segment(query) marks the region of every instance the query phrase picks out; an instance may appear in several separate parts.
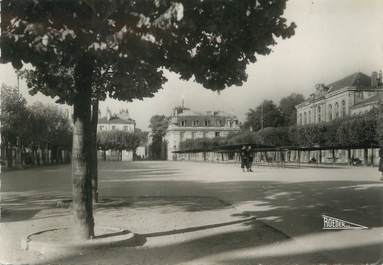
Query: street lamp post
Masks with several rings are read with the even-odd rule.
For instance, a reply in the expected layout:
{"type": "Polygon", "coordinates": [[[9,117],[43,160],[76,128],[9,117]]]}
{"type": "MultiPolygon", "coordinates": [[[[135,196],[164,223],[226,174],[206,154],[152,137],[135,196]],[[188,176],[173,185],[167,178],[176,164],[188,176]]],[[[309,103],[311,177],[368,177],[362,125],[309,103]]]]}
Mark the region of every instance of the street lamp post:
{"type": "Polygon", "coordinates": [[[264,102],[262,102],[261,107],[261,129],[263,129],[264,125],[264,102]]]}

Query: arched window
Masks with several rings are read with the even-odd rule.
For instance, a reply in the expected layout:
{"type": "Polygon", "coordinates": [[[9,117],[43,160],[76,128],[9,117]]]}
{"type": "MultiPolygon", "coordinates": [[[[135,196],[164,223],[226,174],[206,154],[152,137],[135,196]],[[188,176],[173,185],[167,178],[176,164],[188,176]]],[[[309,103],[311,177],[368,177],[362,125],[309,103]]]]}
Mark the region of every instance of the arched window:
{"type": "Polygon", "coordinates": [[[335,104],[335,118],[339,118],[339,105],[337,101],[335,104]]]}
{"type": "Polygon", "coordinates": [[[342,115],[343,117],[346,116],[346,104],[345,100],[342,100],[342,115]]]}
{"type": "Polygon", "coordinates": [[[332,119],[332,106],[330,103],[328,106],[328,120],[331,121],[332,119]]]}
{"type": "Polygon", "coordinates": [[[307,114],[308,113],[304,112],[304,124],[307,124],[307,114]]]}
{"type": "Polygon", "coordinates": [[[318,119],[318,123],[321,122],[321,108],[322,107],[318,106],[318,115],[317,113],[318,119]]]}

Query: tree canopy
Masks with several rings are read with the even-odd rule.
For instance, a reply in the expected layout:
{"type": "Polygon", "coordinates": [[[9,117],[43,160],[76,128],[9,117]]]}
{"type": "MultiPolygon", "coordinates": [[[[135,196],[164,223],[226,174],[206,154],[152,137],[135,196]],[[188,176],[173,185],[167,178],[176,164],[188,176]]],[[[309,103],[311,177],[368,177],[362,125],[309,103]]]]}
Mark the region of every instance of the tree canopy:
{"type": "Polygon", "coordinates": [[[295,106],[303,102],[304,98],[302,94],[294,93],[293,93],[288,96],[282,98],[279,103],[279,108],[283,116],[284,120],[284,125],[287,126],[295,125],[297,122],[297,112],[295,106]]]}
{"type": "Polygon", "coordinates": [[[254,109],[249,109],[244,126],[246,129],[251,127],[253,131],[257,131],[263,128],[270,127],[274,127],[283,126],[284,122],[282,113],[272,100],[265,100],[254,109]]]}
{"type": "Polygon", "coordinates": [[[71,142],[71,136],[72,130],[69,118],[65,113],[56,106],[48,105],[38,102],[31,105],[26,105],[26,99],[20,94],[16,88],[2,85],[2,96],[1,94],[2,109],[0,118],[2,123],[1,130],[1,134],[3,142],[15,145],[18,143],[23,146],[40,145],[42,146],[48,144],[55,146],[61,146],[69,149],[71,142]]]}
{"type": "Polygon", "coordinates": [[[169,124],[169,118],[164,115],[155,115],[151,117],[149,126],[151,129],[151,133],[152,141],[149,147],[149,155],[151,159],[156,159],[154,160],[162,159],[166,159],[166,155],[165,157],[166,151],[166,142],[164,141],[164,137],[168,128],[169,124]]]}
{"type": "Polygon", "coordinates": [[[96,94],[102,99],[108,95],[113,98],[127,100],[153,95],[166,80],[161,69],[165,68],[177,73],[184,79],[193,78],[208,89],[219,90],[232,85],[241,85],[247,78],[245,71],[247,63],[256,61],[256,54],[267,55],[276,43],[275,37],[288,38],[294,34],[295,23],[287,24],[286,19],[282,17],[287,1],[255,1],[251,0],[235,1],[222,0],[218,1],[187,0],[183,1],[162,0],[108,0],[63,1],[57,0],[3,0],[2,9],[5,14],[1,44],[3,57],[19,69],[23,63],[32,63],[35,73],[29,80],[28,84],[32,89],[32,93],[39,91],[49,96],[57,96],[63,101],[70,103],[73,96],[74,71],[79,60],[90,59],[93,65],[93,84],[103,80],[96,94]]]}

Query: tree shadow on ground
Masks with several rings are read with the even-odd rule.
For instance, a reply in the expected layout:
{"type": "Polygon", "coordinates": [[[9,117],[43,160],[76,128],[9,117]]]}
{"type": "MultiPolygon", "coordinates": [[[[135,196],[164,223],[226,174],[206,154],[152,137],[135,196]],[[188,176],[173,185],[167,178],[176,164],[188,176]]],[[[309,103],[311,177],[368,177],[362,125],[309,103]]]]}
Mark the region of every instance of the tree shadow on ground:
{"type": "MultiPolygon", "coordinates": [[[[40,263],[43,264],[89,264],[90,261],[102,264],[146,264],[171,265],[187,263],[192,264],[288,264],[329,264],[330,262],[326,257],[322,255],[320,249],[308,252],[292,253],[281,252],[279,246],[284,243],[293,241],[278,233],[276,233],[262,223],[254,219],[247,220],[243,223],[244,229],[240,230],[219,231],[214,233],[209,233],[209,229],[213,230],[218,227],[233,225],[229,223],[216,224],[212,226],[208,226],[192,228],[190,231],[169,231],[153,233],[140,236],[148,239],[148,245],[143,247],[137,247],[135,248],[123,246],[116,248],[103,249],[101,253],[89,252],[82,255],[69,255],[40,263]],[[159,239],[164,236],[180,234],[200,230],[207,230],[206,234],[198,237],[180,241],[165,240],[163,245],[150,246],[150,238],[155,238],[159,239]],[[268,252],[263,254],[259,251],[265,247],[269,248],[268,252]]],[[[341,255],[345,255],[342,263],[350,264],[371,263],[377,261],[373,255],[367,259],[363,258],[359,259],[351,258],[347,255],[348,251],[370,251],[372,247],[377,251],[381,250],[381,244],[372,244],[369,246],[359,246],[348,249],[339,248],[333,251],[341,255]]]]}
{"type": "Polygon", "coordinates": [[[185,211],[202,211],[217,210],[231,207],[232,205],[218,198],[207,196],[139,196],[128,196],[124,197],[112,197],[102,198],[99,203],[95,204],[95,208],[101,210],[113,209],[117,209],[123,207],[128,207],[134,209],[145,209],[169,206],[174,206],[179,208],[185,211]]]}
{"type": "Polygon", "coordinates": [[[54,194],[42,194],[38,191],[31,192],[27,195],[19,196],[10,196],[4,199],[2,199],[1,206],[2,211],[1,216],[0,223],[16,222],[21,221],[33,219],[41,219],[53,217],[57,217],[67,215],[63,213],[53,213],[49,215],[42,216],[36,217],[40,211],[61,208],[58,204],[58,202],[66,201],[70,200],[70,197],[64,195],[54,194]]]}
{"type": "MultiPolygon", "coordinates": [[[[369,227],[383,227],[383,187],[381,183],[368,181],[319,181],[295,182],[257,181],[253,181],[213,182],[215,183],[191,181],[172,181],[144,180],[138,183],[134,182],[129,183],[129,193],[133,195],[143,193],[161,195],[163,189],[171,197],[183,196],[190,197],[205,197],[224,198],[225,205],[230,204],[237,208],[239,212],[244,212],[244,216],[254,216],[265,219],[268,223],[278,227],[291,228],[287,233],[291,236],[298,236],[310,233],[322,231],[323,222],[321,214],[332,216],[369,227]]],[[[116,184],[100,192],[107,197],[113,189],[114,195],[127,192],[116,184]]],[[[210,205],[209,210],[219,209],[223,204],[210,205]]],[[[195,208],[184,205],[185,210],[195,211],[195,208]]],[[[157,204],[152,199],[149,203],[157,204]]],[[[175,205],[178,200],[174,200],[175,205]]]]}
{"type": "Polygon", "coordinates": [[[141,248],[125,248],[127,247],[104,249],[101,257],[99,256],[95,257],[96,253],[91,252],[80,256],[76,255],[69,255],[65,257],[47,261],[40,264],[80,264],[87,263],[91,260],[101,264],[139,264],[169,264],[178,264],[211,255],[242,248],[260,245],[262,243],[272,243],[276,240],[286,240],[286,238],[276,234],[274,237],[264,238],[264,233],[263,229],[268,229],[254,219],[241,221],[216,224],[209,226],[195,227],[188,230],[162,231],[154,233],[137,235],[140,237],[149,238],[158,238],[190,232],[214,229],[218,227],[228,226],[242,222],[246,229],[238,231],[229,231],[221,233],[209,234],[203,235],[195,239],[186,240],[174,242],[170,241],[162,246],[154,246],[156,247],[145,246],[141,248]]]}

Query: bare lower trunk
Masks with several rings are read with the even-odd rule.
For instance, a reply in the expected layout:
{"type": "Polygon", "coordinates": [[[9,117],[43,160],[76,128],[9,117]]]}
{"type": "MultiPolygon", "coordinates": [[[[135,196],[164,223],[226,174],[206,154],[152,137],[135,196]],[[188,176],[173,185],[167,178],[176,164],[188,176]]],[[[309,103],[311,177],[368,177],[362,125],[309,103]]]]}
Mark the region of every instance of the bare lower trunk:
{"type": "Polygon", "coordinates": [[[98,113],[99,105],[98,107],[98,100],[96,100],[92,102],[92,108],[91,129],[91,142],[92,140],[91,146],[92,150],[91,151],[91,165],[92,187],[92,192],[93,202],[96,203],[98,202],[98,171],[97,150],[97,133],[98,113]]]}
{"type": "Polygon", "coordinates": [[[80,239],[89,239],[94,237],[94,224],[92,198],[92,177],[90,173],[91,138],[90,129],[91,97],[92,66],[89,58],[82,58],[79,62],[75,69],[76,95],[74,101],[74,113],[73,115],[74,121],[72,155],[72,173],[73,203],[74,221],[76,236],[80,239]]]}

